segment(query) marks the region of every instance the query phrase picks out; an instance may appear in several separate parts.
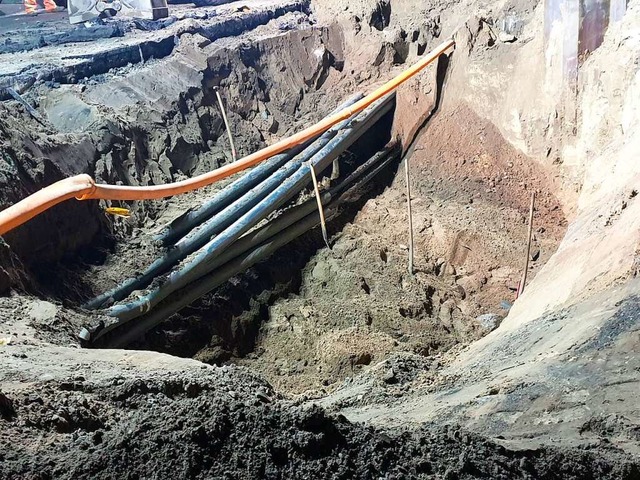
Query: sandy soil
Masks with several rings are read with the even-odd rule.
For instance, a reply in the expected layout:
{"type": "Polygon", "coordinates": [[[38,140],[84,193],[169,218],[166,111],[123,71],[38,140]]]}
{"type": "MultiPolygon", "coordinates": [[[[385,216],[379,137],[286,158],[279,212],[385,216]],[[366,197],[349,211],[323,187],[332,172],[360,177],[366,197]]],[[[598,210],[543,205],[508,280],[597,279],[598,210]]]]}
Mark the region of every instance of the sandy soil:
{"type": "Polygon", "coordinates": [[[410,150],[409,157],[413,190],[412,201],[415,230],[415,275],[408,275],[408,261],[405,187],[402,168],[382,194],[368,201],[352,221],[335,236],[331,250],[323,249],[306,265],[299,291],[272,306],[258,343],[263,354],[242,363],[263,372],[278,388],[296,393],[333,384],[383,359],[391,352],[404,351],[431,357],[459,344],[467,344],[492,330],[483,326],[481,315],[494,315],[497,326],[513,301],[524,263],[530,190],[538,193],[536,232],[533,245],[530,279],[555,250],[564,232],[565,222],[557,200],[550,192],[544,172],[507,144],[496,130],[463,105],[445,105],[432,120],[410,150]],[[463,126],[457,121],[462,115],[467,120],[463,126]]]}

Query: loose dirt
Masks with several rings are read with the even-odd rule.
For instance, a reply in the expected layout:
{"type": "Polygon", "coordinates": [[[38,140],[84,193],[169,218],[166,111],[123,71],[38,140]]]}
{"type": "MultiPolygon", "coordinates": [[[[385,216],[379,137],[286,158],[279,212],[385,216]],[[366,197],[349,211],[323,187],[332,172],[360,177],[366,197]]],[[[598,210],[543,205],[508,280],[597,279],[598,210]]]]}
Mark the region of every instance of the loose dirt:
{"type": "MultiPolygon", "coordinates": [[[[612,452],[566,451],[556,448],[541,448],[516,451],[457,428],[426,425],[410,432],[386,431],[351,423],[341,416],[329,415],[316,405],[298,405],[280,401],[271,386],[244,369],[229,367],[216,368],[166,356],[120,352],[106,353],[98,363],[85,352],[57,351],[42,359],[37,371],[46,386],[35,392],[25,384],[10,397],[0,395],[0,424],[4,432],[0,441],[0,468],[5,479],[127,478],[379,478],[480,478],[513,479],[517,478],[632,479],[639,471],[612,452]],[[79,364],[76,372],[66,371],[58,365],[72,358],[79,364]],[[108,365],[120,365],[118,373],[108,365]]],[[[39,349],[24,348],[6,360],[4,368],[12,382],[20,382],[34,355],[41,356],[39,349]]]]}
{"type": "Polygon", "coordinates": [[[549,182],[541,168],[505,143],[498,131],[462,104],[450,105],[446,102],[408,152],[413,192],[412,200],[415,235],[415,276],[408,273],[408,242],[405,187],[402,173],[390,176],[391,184],[383,193],[367,202],[352,221],[335,236],[331,250],[324,249],[314,256],[304,269],[300,289],[286,299],[278,300],[268,311],[268,319],[258,339],[258,350],[264,353],[240,362],[262,372],[279,388],[294,393],[340,384],[344,378],[380,361],[392,352],[411,352],[429,357],[444,352],[455,345],[464,345],[484,335],[497,326],[514,300],[524,265],[530,192],[538,193],[530,279],[554,252],[565,230],[565,221],[557,199],[550,192],[549,182]],[[483,321],[496,322],[487,328],[483,321]]]}

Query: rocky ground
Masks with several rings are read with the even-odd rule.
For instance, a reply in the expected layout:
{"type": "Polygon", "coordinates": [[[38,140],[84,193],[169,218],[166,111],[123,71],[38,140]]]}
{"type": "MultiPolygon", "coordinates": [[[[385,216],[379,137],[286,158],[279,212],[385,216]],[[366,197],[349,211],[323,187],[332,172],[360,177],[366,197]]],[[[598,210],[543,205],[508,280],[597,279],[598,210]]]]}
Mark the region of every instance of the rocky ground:
{"type": "MultiPolygon", "coordinates": [[[[616,256],[611,263],[613,284],[604,273],[568,298],[590,299],[588,303],[552,303],[578,273],[572,245],[587,232],[598,232],[599,218],[626,239],[617,219],[633,212],[635,195],[628,193],[618,211],[591,214],[588,200],[576,201],[580,176],[561,147],[568,133],[547,110],[549,96],[539,95],[537,106],[509,89],[538,88],[526,60],[540,54],[541,5],[529,2],[467,4],[360,1],[340,2],[252,1],[199,9],[176,5],[172,19],[155,30],[118,19],[104,23],[87,42],[66,26],[31,22],[18,37],[13,23],[0,24],[0,87],[14,85],[42,116],[44,126],[12,100],[0,104],[0,206],[8,205],[45,184],[84,171],[104,182],[140,185],[164,183],[207,171],[231,160],[212,86],[222,87],[239,151],[244,155],[315,122],[355,91],[368,91],[456,31],[457,50],[398,91],[396,112],[342,158],[346,168],[364,159],[389,138],[399,138],[410,170],[415,241],[415,274],[407,272],[408,246],[404,163],[391,165],[369,190],[330,225],[330,250],[315,231],[186,308],[125,351],[79,349],[77,332],[97,316],[79,305],[145,267],[159,252],[151,236],[179,213],[202,202],[223,184],[172,199],[128,204],[133,217],[121,220],[104,214],[105,204],[70,201],[7,235],[0,245],[0,477],[7,478],[564,478],[640,478],[637,391],[637,303],[616,256]],[[532,293],[514,301],[523,266],[530,193],[537,193],[530,275],[532,293]]],[[[602,47],[632,57],[635,35],[602,47]]],[[[598,192],[595,180],[587,177],[588,192],[598,192]]]]}

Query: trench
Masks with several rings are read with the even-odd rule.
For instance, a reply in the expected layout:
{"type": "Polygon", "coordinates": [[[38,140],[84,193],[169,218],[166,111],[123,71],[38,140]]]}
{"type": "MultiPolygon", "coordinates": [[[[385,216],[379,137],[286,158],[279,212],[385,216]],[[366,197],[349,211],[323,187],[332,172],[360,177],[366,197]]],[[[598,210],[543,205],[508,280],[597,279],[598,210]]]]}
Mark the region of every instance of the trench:
{"type": "MultiPolygon", "coordinates": [[[[220,365],[235,358],[246,357],[255,351],[262,327],[269,320],[269,307],[279,299],[298,293],[301,286],[304,267],[324,244],[320,228],[315,228],[276,253],[270,258],[256,265],[243,274],[235,277],[214,292],[203,297],[146,334],[144,338],[131,344],[131,348],[149,349],[184,357],[195,357],[208,363],[220,365]]],[[[388,143],[390,139],[391,125],[393,115],[390,111],[374,127],[355,143],[341,159],[340,173],[346,176],[388,143]]],[[[344,225],[352,220],[369,196],[379,194],[390,182],[383,177],[391,178],[397,166],[397,160],[380,172],[376,181],[359,191],[362,197],[348,204],[329,224],[329,234],[333,235],[341,230],[344,225]]],[[[319,176],[326,178],[332,173],[330,168],[319,176]]],[[[304,197],[312,196],[311,188],[307,187],[304,197]]]]}
{"type": "MultiPolygon", "coordinates": [[[[166,225],[219,194],[239,176],[177,198],[145,202],[71,202],[57,207],[10,234],[0,246],[0,324],[19,344],[3,346],[3,383],[0,395],[0,422],[8,433],[1,466],[17,479],[33,471],[44,477],[94,478],[104,471],[126,471],[129,477],[169,476],[260,478],[300,477],[379,478],[637,478],[637,462],[610,447],[636,441],[633,422],[609,409],[576,417],[578,409],[604,408],[610,383],[599,392],[582,378],[609,375],[602,363],[613,336],[597,342],[597,353],[589,356],[590,342],[578,347],[584,361],[557,355],[548,345],[563,327],[574,331],[580,315],[558,310],[517,330],[502,324],[514,301],[523,270],[530,194],[537,193],[528,277],[532,281],[555,253],[568,227],[552,172],[516,148],[460,91],[460,64],[453,53],[396,94],[392,109],[340,156],[340,176],[335,180],[331,166],[318,173],[322,192],[329,191],[377,155],[391,141],[400,140],[401,152],[366,184],[352,191],[328,225],[330,249],[317,226],[170,316],[119,350],[117,328],[93,344],[78,341],[80,329],[107,321],[104,311],[84,308],[93,299],[139,274],[167,250],[156,239],[166,225]],[[408,272],[407,200],[412,204],[415,271],[408,272]],[[129,218],[106,215],[107,207],[127,207],[129,218]],[[406,196],[405,171],[410,171],[411,199],[406,196]],[[512,364],[515,359],[531,360],[533,367],[512,364]],[[548,365],[554,375],[537,378],[548,365]]],[[[375,1],[367,15],[350,10],[344,22],[325,27],[312,22],[308,11],[268,13],[246,31],[238,21],[233,29],[190,27],[175,41],[145,42],[141,49],[126,47],[114,68],[83,59],[80,72],[95,68],[79,83],[71,68],[48,78],[62,80],[58,86],[38,85],[24,95],[54,125],[36,140],[20,134],[23,124],[35,131],[34,121],[15,104],[0,104],[0,164],[0,208],[60,178],[87,171],[101,182],[146,185],[168,183],[208,171],[231,162],[230,146],[212,87],[220,88],[241,157],[317,122],[356,92],[368,92],[425,53],[439,36],[440,17],[422,30],[396,30],[401,2],[375,1]],[[360,35],[349,39],[346,24],[360,35]]],[[[298,194],[262,220],[257,228],[270,225],[315,197],[309,181],[298,194]]],[[[523,46],[516,43],[482,45],[481,31],[468,44],[482,60],[523,46]]],[[[137,301],[171,275],[165,271],[149,286],[132,292],[120,303],[137,301]]],[[[606,326],[624,333],[633,326],[633,314],[614,317],[606,326]]],[[[634,386],[626,376],[612,376],[630,393],[634,386]]],[[[200,291],[196,280],[179,291],[200,291]]]]}
{"type": "MultiPolygon", "coordinates": [[[[533,275],[552,254],[564,231],[564,222],[552,190],[526,158],[514,151],[496,129],[446,94],[446,61],[434,71],[435,107],[404,147],[405,155],[385,168],[328,226],[333,249],[326,249],[318,227],[186,307],[126,347],[156,351],[218,365],[229,363],[247,365],[259,371],[283,392],[298,393],[317,386],[330,387],[399,352],[429,359],[459,345],[467,345],[497,327],[507,312],[517,287],[528,203],[526,189],[537,188],[546,217],[535,235],[533,275]],[[415,275],[406,273],[406,202],[402,166],[408,160],[411,165],[417,255],[415,275]],[[458,118],[469,119],[467,127],[460,127],[458,118]],[[483,131],[483,143],[476,142],[477,131],[483,131]],[[528,187],[519,180],[524,177],[532,179],[528,187]]],[[[226,96],[233,133],[240,153],[248,153],[323,116],[356,88],[368,89],[370,81],[356,87],[345,67],[341,30],[335,25],[254,38],[249,34],[208,44],[185,34],[172,58],[158,52],[158,59],[137,72],[112,81],[132,98],[110,91],[99,84],[86,86],[80,107],[64,98],[61,104],[70,111],[100,102],[111,108],[132,108],[134,102],[159,98],[144,86],[156,69],[167,68],[175,85],[163,85],[164,93],[176,95],[175,103],[164,102],[163,122],[154,122],[154,114],[135,122],[102,122],[89,166],[102,181],[135,184],[161,183],[206,171],[229,162],[229,146],[212,87],[218,86],[226,96]]],[[[73,220],[59,207],[6,240],[29,273],[22,287],[44,298],[56,300],[72,310],[146,266],[160,252],[152,240],[153,232],[184,210],[200,204],[215,193],[216,187],[171,200],[123,203],[134,215],[125,221],[99,214],[104,205],[75,205],[73,220]],[[52,252],[51,247],[58,239],[43,242],[42,234],[50,225],[63,223],[62,236],[71,231],[78,221],[89,224],[87,237],[62,241],[52,252]]],[[[402,103],[387,114],[340,157],[341,175],[347,175],[384,147],[392,138],[394,125],[405,121],[402,103]]],[[[381,49],[380,76],[404,63],[416,34],[381,49]]],[[[383,8],[371,17],[373,29],[384,30],[390,14],[383,8]]],[[[61,155],[92,150],[90,145],[82,142],[57,148],[61,155]]],[[[293,203],[312,195],[309,186],[293,203]]],[[[318,172],[324,181],[332,172],[318,172]]],[[[50,179],[65,172],[53,170],[50,179]]]]}

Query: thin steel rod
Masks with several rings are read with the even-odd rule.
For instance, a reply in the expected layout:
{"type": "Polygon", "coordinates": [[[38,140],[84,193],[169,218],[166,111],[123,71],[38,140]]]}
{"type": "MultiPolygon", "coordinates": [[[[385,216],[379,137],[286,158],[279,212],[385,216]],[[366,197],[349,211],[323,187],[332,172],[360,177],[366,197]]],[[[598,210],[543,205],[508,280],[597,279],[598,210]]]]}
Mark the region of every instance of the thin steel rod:
{"type": "Polygon", "coordinates": [[[532,240],[533,224],[534,213],[535,205],[535,199],[536,195],[534,190],[531,196],[531,200],[529,216],[528,232],[528,236],[524,269],[519,287],[516,298],[518,298],[523,292],[526,284],[529,266],[532,240]]]}
{"type": "Polygon", "coordinates": [[[411,276],[414,272],[414,242],[413,223],[412,216],[411,195],[409,163],[409,159],[408,155],[405,159],[405,179],[406,187],[407,205],[408,223],[409,243],[409,247],[408,270],[411,276]]]}
{"type": "Polygon", "coordinates": [[[313,164],[309,164],[310,173],[313,183],[316,198],[318,209],[320,219],[323,238],[327,248],[331,248],[329,244],[325,217],[323,208],[322,201],[317,179],[313,164]]]}
{"type": "Polygon", "coordinates": [[[229,139],[232,157],[232,160],[235,164],[237,157],[236,150],[230,126],[226,113],[222,98],[219,91],[219,87],[215,86],[214,89],[221,112],[222,116],[226,129],[227,134],[229,139]]]}
{"type": "Polygon", "coordinates": [[[31,116],[42,125],[46,127],[50,126],[28,102],[17,92],[13,88],[7,87],[5,89],[10,96],[24,107],[31,116]]]}

